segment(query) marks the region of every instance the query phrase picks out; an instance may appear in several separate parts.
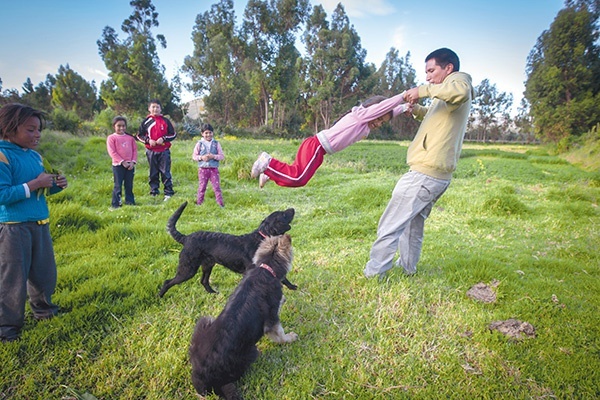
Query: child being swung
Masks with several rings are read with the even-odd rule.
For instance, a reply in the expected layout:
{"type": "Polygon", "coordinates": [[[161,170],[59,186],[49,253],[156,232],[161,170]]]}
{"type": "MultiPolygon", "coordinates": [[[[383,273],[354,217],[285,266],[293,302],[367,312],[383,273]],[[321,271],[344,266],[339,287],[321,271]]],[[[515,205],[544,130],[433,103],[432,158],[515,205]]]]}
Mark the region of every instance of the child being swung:
{"type": "Polygon", "coordinates": [[[376,129],[396,116],[410,110],[412,106],[404,103],[403,93],[389,98],[382,96],[375,96],[368,99],[360,105],[352,108],[348,113],[343,116],[330,128],[319,132],[314,136],[307,138],[301,143],[294,162],[290,165],[273,158],[267,153],[263,152],[252,167],[251,175],[254,179],[260,175],[259,184],[261,189],[269,178],[281,186],[296,187],[305,186],[321,165],[325,154],[333,154],[367,137],[372,129],[376,129]]]}
{"type": "Polygon", "coordinates": [[[112,165],[114,184],[111,204],[112,208],[116,208],[120,207],[122,203],[121,199],[122,191],[121,189],[124,185],[125,193],[125,204],[130,205],[135,205],[135,200],[133,190],[133,186],[135,170],[135,166],[137,162],[137,145],[134,137],[126,133],[127,121],[123,116],[118,116],[113,119],[114,133],[107,137],[107,151],[112,161],[112,165]]]}
{"type": "Polygon", "coordinates": [[[35,320],[47,319],[56,315],[59,307],[53,303],[51,297],[54,293],[57,281],[57,271],[49,225],[49,211],[44,193],[54,194],[68,187],[65,175],[45,172],[41,155],[34,150],[38,146],[44,121],[42,112],[25,105],[13,103],[3,106],[0,110],[0,341],[11,341],[19,338],[21,330],[24,325],[25,307],[28,298],[35,320]]]}
{"type": "Polygon", "coordinates": [[[213,128],[210,124],[206,123],[202,125],[202,135],[203,139],[199,140],[195,146],[192,156],[193,160],[198,162],[198,176],[199,184],[196,203],[198,205],[203,204],[206,188],[209,181],[210,181],[214,191],[217,204],[224,208],[222,193],[220,185],[219,162],[225,159],[220,143],[214,139],[214,133],[213,128]]]}

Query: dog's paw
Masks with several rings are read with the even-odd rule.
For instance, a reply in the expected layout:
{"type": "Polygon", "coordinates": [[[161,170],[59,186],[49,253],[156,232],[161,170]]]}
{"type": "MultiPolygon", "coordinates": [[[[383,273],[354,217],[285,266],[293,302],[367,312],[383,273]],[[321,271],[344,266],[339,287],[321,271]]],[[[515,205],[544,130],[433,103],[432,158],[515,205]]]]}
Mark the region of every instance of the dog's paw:
{"type": "Polygon", "coordinates": [[[298,339],[298,335],[297,334],[293,332],[289,332],[289,333],[285,335],[284,339],[284,343],[285,341],[287,343],[295,341],[298,339]]]}
{"type": "Polygon", "coordinates": [[[297,290],[298,286],[293,284],[285,278],[282,282],[288,289],[293,290],[297,290]]]}

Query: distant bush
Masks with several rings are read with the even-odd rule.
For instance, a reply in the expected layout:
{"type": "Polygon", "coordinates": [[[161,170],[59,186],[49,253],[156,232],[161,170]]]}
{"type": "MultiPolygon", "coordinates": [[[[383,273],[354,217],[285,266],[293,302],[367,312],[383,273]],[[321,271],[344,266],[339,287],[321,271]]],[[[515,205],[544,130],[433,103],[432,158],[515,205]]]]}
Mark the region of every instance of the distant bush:
{"type": "Polygon", "coordinates": [[[56,107],[52,112],[51,115],[52,128],[59,131],[64,131],[76,134],[81,126],[82,122],[78,115],[73,111],[67,111],[61,108],[56,107]]]}
{"type": "MultiPolygon", "coordinates": [[[[93,123],[94,127],[99,131],[103,131],[107,135],[113,132],[112,122],[113,118],[118,115],[113,109],[109,108],[105,108],[105,109],[98,113],[95,117],[93,123]]],[[[128,118],[128,123],[127,130],[131,130],[131,129],[128,118]]]]}

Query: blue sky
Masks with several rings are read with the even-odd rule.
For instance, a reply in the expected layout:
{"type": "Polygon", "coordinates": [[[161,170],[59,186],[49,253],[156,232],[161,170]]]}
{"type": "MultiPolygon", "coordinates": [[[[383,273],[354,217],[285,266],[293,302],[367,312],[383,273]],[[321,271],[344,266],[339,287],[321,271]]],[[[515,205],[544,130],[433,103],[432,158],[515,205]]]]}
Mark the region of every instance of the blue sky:
{"type": "MultiPolygon", "coordinates": [[[[379,66],[392,46],[398,49],[401,56],[411,53],[411,62],[416,71],[419,83],[424,83],[424,59],[429,52],[441,47],[449,47],[457,52],[461,60],[461,70],[472,75],[475,84],[487,79],[501,91],[513,93],[515,110],[524,89],[526,59],[541,33],[549,28],[559,10],[564,7],[564,0],[508,0],[500,1],[476,0],[430,0],[422,2],[399,0],[311,0],[312,4],[322,4],[329,17],[338,2],[343,4],[351,23],[361,38],[362,47],[367,50],[367,61],[379,66]]],[[[100,39],[105,26],[112,26],[124,38],[120,25],[133,11],[128,0],[28,0],[5,2],[0,20],[0,74],[3,89],[15,88],[21,91],[22,84],[29,77],[35,85],[44,80],[47,74],[56,74],[60,65],[68,65],[87,80],[99,83],[107,78],[107,71],[98,53],[96,41],[100,39]]],[[[196,16],[208,10],[217,0],[153,0],[160,25],[153,32],[164,34],[167,40],[167,49],[159,49],[159,57],[166,70],[167,78],[171,79],[186,56],[193,53],[191,35],[196,16]]],[[[237,22],[241,23],[246,0],[234,0],[237,22]]],[[[183,100],[192,99],[191,94],[184,94],[183,100]]]]}

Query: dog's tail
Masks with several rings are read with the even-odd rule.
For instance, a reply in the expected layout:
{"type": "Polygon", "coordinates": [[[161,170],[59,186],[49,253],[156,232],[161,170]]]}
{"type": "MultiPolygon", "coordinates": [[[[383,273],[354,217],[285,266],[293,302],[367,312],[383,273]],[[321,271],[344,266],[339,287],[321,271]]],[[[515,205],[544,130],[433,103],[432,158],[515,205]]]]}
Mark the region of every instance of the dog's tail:
{"type": "Polygon", "coordinates": [[[167,223],[167,230],[172,237],[178,242],[182,244],[184,243],[185,235],[179,232],[176,228],[176,224],[186,206],[187,206],[187,200],[179,207],[169,219],[167,223]]]}

